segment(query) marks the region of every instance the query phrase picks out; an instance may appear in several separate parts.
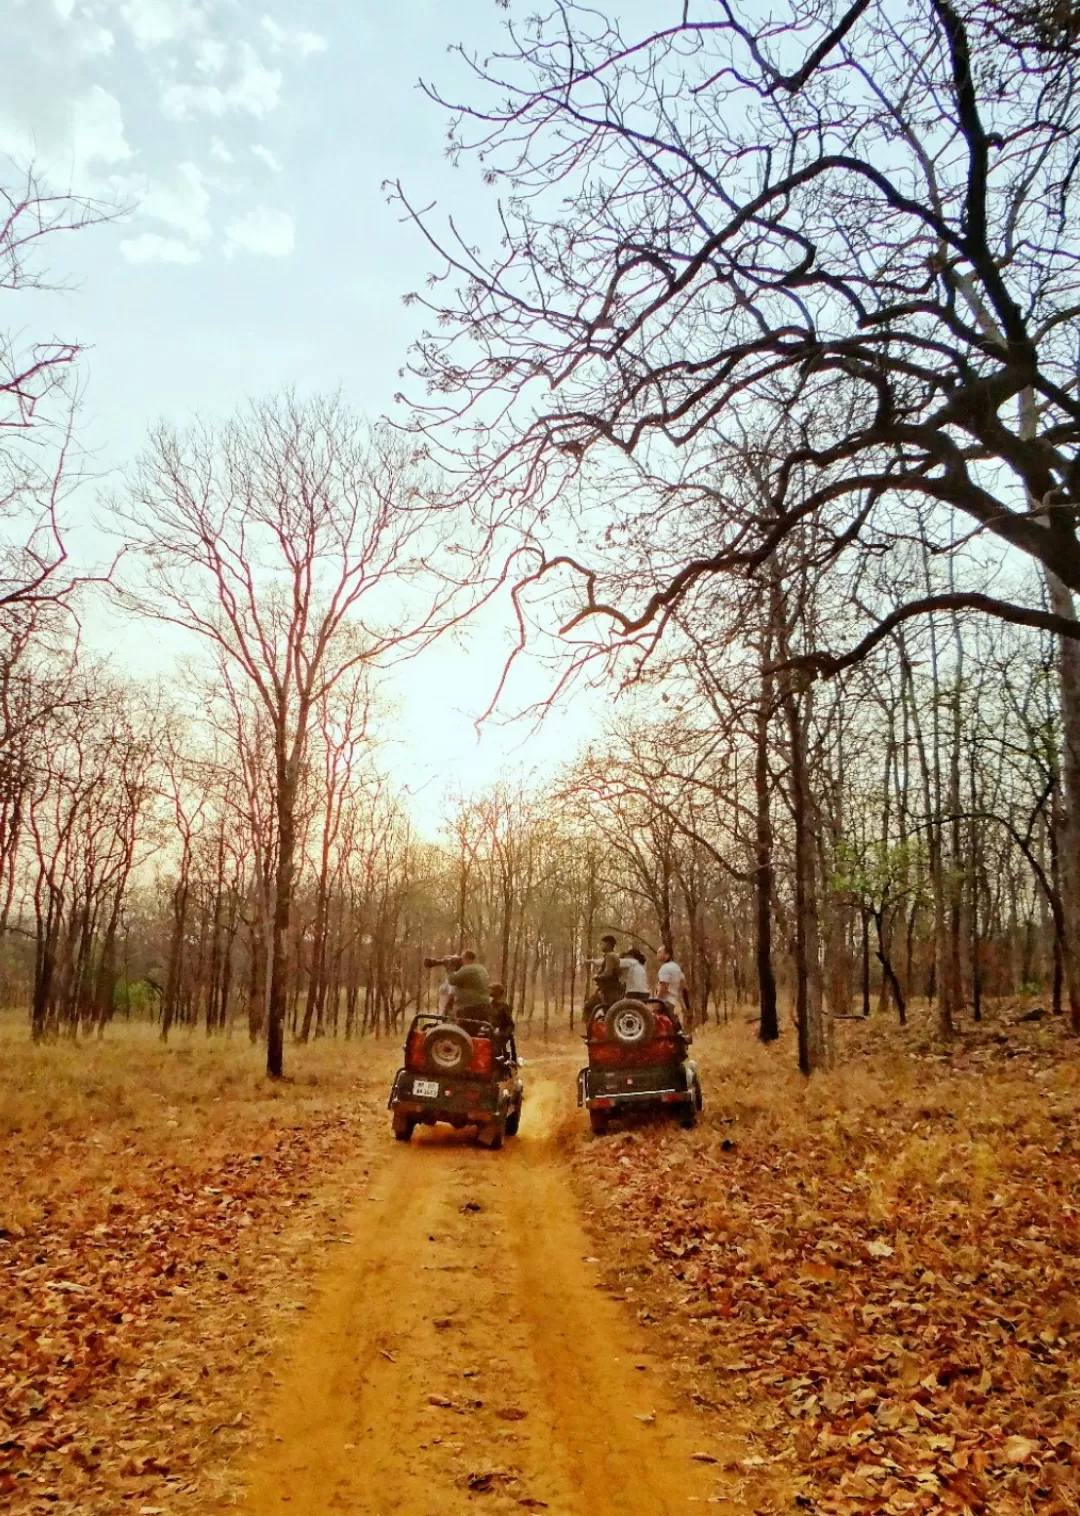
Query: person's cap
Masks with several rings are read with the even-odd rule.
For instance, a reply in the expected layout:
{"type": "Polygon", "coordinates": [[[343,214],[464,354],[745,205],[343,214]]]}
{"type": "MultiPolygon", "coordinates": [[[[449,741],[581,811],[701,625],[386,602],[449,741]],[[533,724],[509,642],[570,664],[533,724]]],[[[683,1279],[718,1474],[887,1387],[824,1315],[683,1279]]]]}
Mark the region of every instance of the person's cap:
{"type": "Polygon", "coordinates": [[[614,936],[609,934],[607,934],[601,937],[601,943],[610,943],[614,945],[616,940],[614,936]]]}

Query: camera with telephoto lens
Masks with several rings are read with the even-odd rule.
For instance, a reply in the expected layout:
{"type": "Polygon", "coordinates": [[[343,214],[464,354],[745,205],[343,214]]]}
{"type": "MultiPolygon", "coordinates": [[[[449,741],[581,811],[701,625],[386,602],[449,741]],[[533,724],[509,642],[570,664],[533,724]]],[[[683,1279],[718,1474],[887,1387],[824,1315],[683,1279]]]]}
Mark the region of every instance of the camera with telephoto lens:
{"type": "Polygon", "coordinates": [[[425,968],[442,967],[451,972],[455,972],[462,967],[462,959],[458,956],[449,956],[440,958],[426,957],[422,961],[425,968]]]}

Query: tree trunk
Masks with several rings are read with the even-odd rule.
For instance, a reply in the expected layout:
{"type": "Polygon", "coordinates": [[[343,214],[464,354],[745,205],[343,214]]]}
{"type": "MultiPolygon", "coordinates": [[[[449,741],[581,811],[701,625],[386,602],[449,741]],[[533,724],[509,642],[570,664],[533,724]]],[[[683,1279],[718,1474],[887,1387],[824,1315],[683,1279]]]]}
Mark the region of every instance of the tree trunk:
{"type": "Polygon", "coordinates": [[[188,894],[187,874],[188,862],[186,855],[181,864],[181,875],[173,894],[173,919],[162,1011],[161,1039],[166,1042],[179,1006],[182,977],[183,946],[186,929],[188,894]]]}
{"type": "Polygon", "coordinates": [[[754,884],[756,939],[756,959],[760,1008],[759,1039],[766,1044],[779,1038],[776,983],[772,955],[773,841],[770,807],[768,755],[769,726],[774,690],[773,676],[765,671],[772,660],[772,627],[766,625],[761,652],[762,670],[756,722],[755,772],[756,828],[756,864],[754,884]]]}
{"type": "MultiPolygon", "coordinates": [[[[828,1066],[829,1051],[825,1020],[821,964],[813,798],[810,791],[806,743],[808,710],[800,707],[800,699],[789,686],[785,692],[784,701],[789,731],[792,807],[795,835],[795,926],[796,1004],[800,1071],[806,1075],[828,1066]]],[[[803,702],[808,705],[810,695],[804,695],[803,702]]]]}
{"type": "Polygon", "coordinates": [[[281,1078],[283,1074],[283,1049],[288,987],[288,938],[291,916],[295,843],[295,780],[283,759],[278,766],[278,795],[277,799],[278,849],[272,925],[271,968],[267,1015],[267,1073],[270,1078],[281,1078]]]}
{"type": "MultiPolygon", "coordinates": [[[[1071,1029],[1080,1034],[1080,641],[1060,636],[1057,640],[1057,659],[1062,736],[1058,848],[1061,902],[1064,921],[1064,938],[1062,944],[1062,973],[1069,1002],[1071,1029]]],[[[1055,613],[1075,619],[1075,609],[1072,594],[1056,576],[1046,570],[1045,574],[1051,606],[1055,613]]]]}

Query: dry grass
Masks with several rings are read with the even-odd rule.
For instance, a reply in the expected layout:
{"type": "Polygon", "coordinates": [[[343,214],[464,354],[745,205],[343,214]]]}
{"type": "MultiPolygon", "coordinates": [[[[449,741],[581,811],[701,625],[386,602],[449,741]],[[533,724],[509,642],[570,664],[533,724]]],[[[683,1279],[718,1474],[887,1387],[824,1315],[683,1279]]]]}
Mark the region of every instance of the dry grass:
{"type": "Polygon", "coordinates": [[[274,1085],[261,1075],[262,1053],[242,1042],[181,1033],[166,1048],[147,1027],[113,1027],[103,1041],[32,1047],[20,1022],[0,1023],[0,1135],[6,1159],[0,1179],[0,1495],[14,1513],[112,1516],[120,1508],[204,1511],[229,1491],[229,1461],[246,1437],[269,1349],[303,1304],[313,1273],[342,1230],[337,1215],[365,1180],[370,1145],[394,1053],[389,1047],[321,1044],[288,1051],[289,1081],[274,1085]]]}

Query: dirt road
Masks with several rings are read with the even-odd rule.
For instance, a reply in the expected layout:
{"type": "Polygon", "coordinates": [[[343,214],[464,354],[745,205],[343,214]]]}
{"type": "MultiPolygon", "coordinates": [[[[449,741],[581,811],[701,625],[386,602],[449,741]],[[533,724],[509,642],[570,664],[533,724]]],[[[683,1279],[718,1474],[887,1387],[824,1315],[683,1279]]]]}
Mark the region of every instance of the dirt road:
{"type": "Polygon", "coordinates": [[[698,1417],[665,1391],[663,1365],[651,1358],[627,1309],[602,1292],[569,1185],[565,1149],[580,1118],[573,1110],[573,1066],[560,1056],[530,1066],[521,1135],[500,1153],[489,1152],[446,1130],[420,1131],[409,1146],[389,1144],[371,1191],[347,1222],[353,1244],[339,1249],[288,1361],[269,1413],[273,1439],[248,1469],[247,1511],[260,1515],[325,1516],[339,1511],[368,1516],[453,1516],[546,1508],[555,1516],[670,1516],[707,1503],[724,1516],[736,1516],[742,1507],[723,1498],[721,1467],[694,1459],[701,1450],[719,1452],[698,1417]]]}

